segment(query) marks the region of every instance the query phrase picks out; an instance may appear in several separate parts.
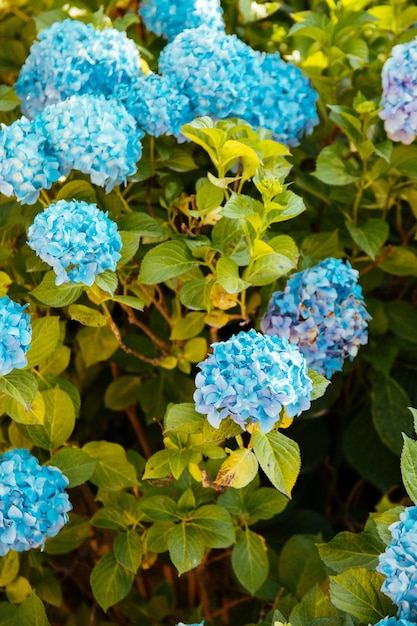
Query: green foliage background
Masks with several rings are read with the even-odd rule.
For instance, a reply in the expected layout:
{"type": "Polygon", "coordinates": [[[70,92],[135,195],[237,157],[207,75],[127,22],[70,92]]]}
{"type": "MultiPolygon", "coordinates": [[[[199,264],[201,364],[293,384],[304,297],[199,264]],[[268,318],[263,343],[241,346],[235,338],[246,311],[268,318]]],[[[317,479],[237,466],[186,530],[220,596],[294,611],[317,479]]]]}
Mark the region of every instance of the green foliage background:
{"type": "MultiPolygon", "coordinates": [[[[0,294],[29,303],[34,335],[27,368],[0,378],[0,447],[30,447],[42,462],[57,465],[68,477],[74,510],[66,527],[40,551],[0,557],[0,626],[166,625],[206,618],[208,624],[290,623],[294,626],[353,626],[375,622],[396,610],[379,590],[383,579],[374,568],[390,537],[388,526],[417,496],[417,444],[410,405],[417,406],[416,309],[417,147],[391,144],[378,117],[382,66],[394,45],[416,37],[417,6],[396,0],[382,4],[367,0],[349,0],[286,4],[228,0],[223,3],[228,30],[259,50],[278,51],[303,69],[320,95],[320,126],[291,153],[263,130],[256,131],[234,119],[215,123],[204,117],[183,128],[190,142],[178,145],[173,138],[144,139],[144,154],[128,187],[107,194],[76,171],[30,207],[4,197],[0,201],[0,294]],[[243,434],[231,421],[214,430],[193,408],[195,364],[204,358],[211,342],[258,325],[272,292],[283,287],[289,274],[331,256],[348,258],[359,272],[371,319],[369,342],[304,415],[270,434],[243,434]],[[96,203],[116,220],[123,237],[123,254],[116,273],[105,272],[90,289],[68,284],[56,288],[53,274],[25,244],[26,230],[43,206],[54,200],[75,198],[96,203]]],[[[153,70],[164,41],[146,32],[136,17],[136,1],[0,0],[0,120],[8,125],[21,115],[12,87],[38,31],[71,15],[100,27],[111,23],[134,39],[143,58],[153,70]]],[[[316,397],[325,391],[324,381],[315,377],[316,397]]]]}

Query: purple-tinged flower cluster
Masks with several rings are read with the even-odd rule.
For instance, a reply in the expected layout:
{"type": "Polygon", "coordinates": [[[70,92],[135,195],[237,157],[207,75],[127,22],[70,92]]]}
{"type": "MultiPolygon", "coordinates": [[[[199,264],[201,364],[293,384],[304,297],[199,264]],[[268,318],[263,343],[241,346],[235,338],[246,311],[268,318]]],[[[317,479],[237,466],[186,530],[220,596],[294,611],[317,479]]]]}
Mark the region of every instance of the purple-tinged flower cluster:
{"type": "Polygon", "coordinates": [[[108,269],[114,271],[119,260],[122,243],[115,223],[108,218],[106,213],[98,209],[96,205],[84,202],[59,200],[56,204],[52,204],[41,213],[36,216],[33,223],[28,230],[28,244],[42,260],[49,264],[55,272],[57,285],[67,282],[80,283],[90,286],[94,283],[96,276],[108,269]]]}
{"type": "Polygon", "coordinates": [[[41,134],[36,134],[30,121],[24,117],[7,126],[3,125],[0,137],[0,192],[7,196],[15,196],[21,202],[25,204],[31,204],[35,203],[42,189],[49,189],[60,177],[59,164],[55,156],[47,152],[45,148],[46,138],[41,134]]]}
{"type": "Polygon", "coordinates": [[[139,53],[135,44],[125,33],[112,28],[97,29],[90,25],[75,20],[67,19],[62,22],[57,22],[40,33],[39,40],[32,45],[30,53],[23,66],[15,86],[16,93],[22,102],[22,112],[29,117],[33,117],[46,107],[57,103],[73,95],[94,94],[111,97],[119,84],[130,85],[141,73],[139,53]]]}
{"type": "Polygon", "coordinates": [[[12,550],[20,552],[44,546],[46,538],[55,536],[68,520],[68,512],[72,507],[64,490],[68,484],[68,480],[57,467],[49,466],[40,466],[38,461],[27,449],[13,449],[0,456],[0,557],[12,550]]]}
{"type": "Polygon", "coordinates": [[[185,3],[184,0],[145,0],[139,9],[139,13],[148,29],[158,35],[163,36],[169,40],[173,39],[177,35],[186,29],[198,28],[202,24],[208,25],[213,31],[218,30],[224,30],[223,13],[219,0],[189,0],[185,3]]]}
{"type": "Polygon", "coordinates": [[[280,418],[280,412],[284,406],[288,417],[294,417],[310,407],[312,384],[308,374],[306,361],[296,346],[289,344],[286,339],[265,336],[253,330],[232,336],[228,341],[212,343],[213,352],[206,360],[198,364],[201,370],[195,378],[196,389],[194,399],[197,412],[207,415],[209,423],[217,429],[222,420],[228,416],[244,429],[246,425],[257,422],[263,432],[267,433],[280,418]]]}
{"type": "Polygon", "coordinates": [[[379,114],[380,118],[384,120],[385,129],[389,138],[394,141],[398,141],[404,144],[409,144],[413,142],[417,134],[417,38],[408,42],[394,46],[392,50],[392,56],[385,62],[382,72],[382,79],[383,93],[381,103],[382,109],[379,114]]]}
{"type": "Polygon", "coordinates": [[[417,506],[412,506],[405,509],[400,515],[400,521],[396,522],[389,527],[393,539],[382,555],[380,555],[377,570],[386,577],[381,589],[398,607],[398,618],[417,623],[417,598],[416,594],[417,584],[417,506]]]}
{"type": "Polygon", "coordinates": [[[5,376],[14,369],[21,369],[27,366],[27,361],[26,354],[29,348],[32,337],[32,331],[30,321],[30,316],[23,311],[28,305],[21,305],[11,300],[7,295],[0,299],[0,375],[5,376]]]}
{"type": "Polygon", "coordinates": [[[137,126],[135,121],[122,105],[101,96],[85,95],[81,96],[73,96],[67,100],[46,108],[33,120],[35,131],[41,136],[47,137],[50,152],[55,155],[59,162],[60,169],[65,177],[72,169],[90,175],[92,183],[105,187],[107,193],[115,186],[126,182],[126,177],[135,173],[137,160],[141,157],[142,147],[140,141],[144,134],[137,126]]]}
{"type": "Polygon", "coordinates": [[[284,291],[274,293],[261,323],[261,328],[264,333],[283,337],[296,344],[311,368],[329,378],[337,371],[341,371],[344,360],[349,356],[351,360],[356,356],[360,346],[367,343],[367,323],[370,317],[365,307],[361,287],[357,282],[359,273],[351,267],[350,263],[332,258],[320,262],[315,266],[294,275],[290,278],[284,291]]]}

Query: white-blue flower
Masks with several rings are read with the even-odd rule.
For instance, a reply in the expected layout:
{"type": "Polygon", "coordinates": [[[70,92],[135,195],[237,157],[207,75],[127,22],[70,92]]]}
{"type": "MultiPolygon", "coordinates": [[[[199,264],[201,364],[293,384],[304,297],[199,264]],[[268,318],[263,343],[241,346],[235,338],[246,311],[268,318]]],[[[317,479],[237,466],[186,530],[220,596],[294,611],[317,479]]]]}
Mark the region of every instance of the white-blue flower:
{"type": "Polygon", "coordinates": [[[329,258],[319,262],[316,266],[295,274],[290,278],[284,291],[274,293],[264,316],[261,321],[261,328],[264,333],[284,337],[298,346],[311,368],[329,378],[337,371],[341,370],[345,359],[349,357],[351,361],[356,355],[360,346],[367,343],[367,324],[370,317],[365,308],[361,287],[358,283],[358,272],[352,268],[350,264],[339,259],[329,258]]]}
{"type": "Polygon", "coordinates": [[[38,461],[27,449],[13,449],[0,456],[0,557],[12,550],[20,552],[44,546],[46,538],[55,536],[68,520],[68,513],[72,508],[65,490],[68,480],[57,467],[49,466],[40,466],[38,461]]]}
{"type": "Polygon", "coordinates": [[[244,429],[246,425],[257,422],[263,432],[268,433],[280,417],[281,409],[285,407],[287,416],[292,418],[309,408],[312,389],[312,384],[308,374],[306,361],[296,346],[289,344],[287,340],[275,336],[271,337],[263,335],[253,330],[232,336],[228,341],[212,343],[213,352],[206,360],[198,364],[201,370],[195,378],[196,389],[194,397],[197,412],[207,415],[209,423],[216,428],[228,416],[244,429]]]}
{"type": "Polygon", "coordinates": [[[144,0],[139,9],[139,13],[148,29],[158,35],[163,36],[169,40],[173,39],[177,35],[186,29],[196,28],[203,24],[205,24],[213,30],[224,30],[223,13],[219,0],[170,0],[144,0]]]}
{"type": "Polygon", "coordinates": [[[42,260],[49,264],[55,272],[57,285],[67,282],[80,283],[90,286],[94,283],[95,277],[108,269],[114,271],[119,260],[122,243],[116,224],[108,218],[106,213],[98,209],[96,205],[80,201],[70,201],[60,200],[37,215],[33,223],[28,230],[28,244],[42,260]]]}
{"type": "Polygon", "coordinates": [[[73,169],[90,175],[92,183],[104,187],[108,193],[115,186],[126,182],[127,177],[136,173],[136,164],[142,153],[141,139],[145,135],[138,127],[133,117],[126,111],[125,107],[114,100],[109,100],[102,96],[82,95],[84,96],[73,96],[63,102],[47,107],[35,117],[32,123],[36,133],[43,137],[47,137],[49,150],[56,158],[63,174],[68,175],[73,169]]]}
{"type": "Polygon", "coordinates": [[[96,29],[90,24],[85,24],[76,20],[67,19],[61,22],[57,22],[40,33],[39,38],[32,46],[28,57],[20,72],[19,78],[15,85],[16,94],[20,98],[22,111],[27,117],[32,117],[46,107],[66,99],[72,95],[95,94],[111,97],[118,85],[123,84],[127,86],[141,74],[140,57],[134,41],[128,38],[125,33],[112,28],[96,29]]]}
{"type": "Polygon", "coordinates": [[[14,369],[21,369],[26,367],[27,363],[27,359],[26,354],[29,348],[32,337],[32,331],[30,321],[30,316],[25,312],[25,308],[29,305],[21,305],[11,300],[7,295],[0,299],[0,375],[5,376],[14,369]]]}

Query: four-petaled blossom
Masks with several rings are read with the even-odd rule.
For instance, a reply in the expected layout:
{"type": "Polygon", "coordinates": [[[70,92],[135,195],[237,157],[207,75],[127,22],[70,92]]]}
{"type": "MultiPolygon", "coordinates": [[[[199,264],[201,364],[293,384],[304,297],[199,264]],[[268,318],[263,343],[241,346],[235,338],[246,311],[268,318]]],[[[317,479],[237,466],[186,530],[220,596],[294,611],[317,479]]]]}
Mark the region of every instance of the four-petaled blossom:
{"type": "Polygon", "coordinates": [[[96,204],[91,204],[81,201],[70,201],[61,200],[51,205],[35,217],[33,224],[28,228],[28,244],[40,258],[51,266],[56,274],[56,284],[59,285],[65,282],[82,283],[89,286],[93,284],[96,276],[108,269],[114,271],[119,260],[122,243],[115,223],[108,218],[106,213],[97,208],[96,204]]]}
{"type": "Polygon", "coordinates": [[[219,0],[189,0],[185,3],[184,0],[145,0],[139,9],[139,13],[143,20],[147,28],[159,36],[163,36],[169,40],[173,39],[177,35],[186,29],[191,29],[196,28],[203,24],[207,24],[213,31],[218,30],[224,30],[223,13],[219,0]]]}
{"type": "Polygon", "coordinates": [[[398,617],[416,623],[417,619],[416,591],[417,587],[417,506],[412,506],[405,509],[400,515],[400,520],[389,527],[393,539],[379,559],[379,564],[376,569],[387,578],[380,589],[399,606],[398,617]]]}
{"type": "Polygon", "coordinates": [[[36,202],[42,189],[49,189],[60,177],[59,164],[57,158],[46,150],[46,138],[43,134],[34,132],[31,122],[23,116],[8,126],[2,124],[0,139],[0,192],[7,196],[15,196],[21,202],[25,204],[32,204],[36,202]]]}
{"type": "Polygon", "coordinates": [[[55,536],[68,520],[68,512],[72,508],[65,490],[68,480],[57,467],[49,466],[41,466],[38,461],[27,449],[13,449],[0,456],[0,557],[12,550],[20,552],[44,546],[46,538],[55,536]]]}
{"type": "Polygon", "coordinates": [[[27,361],[26,354],[29,348],[32,337],[32,331],[30,321],[30,316],[23,310],[29,305],[21,305],[11,300],[7,295],[0,299],[0,376],[8,375],[14,369],[21,369],[27,366],[27,361]]]}
{"type": "Polygon", "coordinates": [[[351,268],[350,264],[333,258],[329,258],[320,262],[315,266],[293,275],[289,280],[284,291],[274,293],[261,323],[262,332],[287,338],[291,342],[296,344],[306,359],[309,367],[329,378],[337,371],[341,371],[344,361],[348,356],[352,360],[356,355],[360,346],[367,343],[367,321],[371,318],[365,309],[361,286],[357,284],[358,272],[351,268]]]}
{"type": "Polygon", "coordinates": [[[194,396],[197,412],[207,415],[210,424],[218,429],[222,420],[228,416],[243,428],[249,424],[258,422],[263,432],[267,433],[280,418],[281,409],[285,406],[286,414],[290,419],[309,408],[312,386],[308,373],[306,361],[296,346],[289,344],[287,340],[276,337],[265,336],[252,329],[248,332],[241,332],[226,341],[212,344],[213,352],[206,360],[198,364],[201,370],[195,378],[196,389],[194,396]]]}
{"type": "Polygon", "coordinates": [[[126,182],[126,177],[136,173],[136,164],[141,155],[142,149],[140,139],[145,135],[137,126],[133,117],[126,111],[125,107],[113,100],[108,100],[101,96],[82,95],[84,96],[73,96],[67,100],[46,108],[34,118],[33,123],[35,130],[40,136],[48,138],[49,149],[57,158],[63,175],[68,175],[71,170],[77,170],[90,176],[93,183],[105,187],[107,193],[115,186],[126,182]]]}
{"type": "Polygon", "coordinates": [[[20,72],[15,88],[16,93],[22,102],[21,109],[26,116],[32,117],[46,107],[64,100],[73,95],[94,94],[111,97],[117,85],[122,84],[127,86],[141,74],[140,57],[134,41],[128,38],[125,33],[112,28],[96,29],[90,24],[85,24],[76,20],[67,19],[61,22],[57,22],[40,33],[39,38],[32,46],[28,57],[20,72]]]}
{"type": "Polygon", "coordinates": [[[382,81],[383,91],[381,103],[382,109],[379,113],[379,117],[384,120],[385,129],[389,138],[394,141],[398,141],[404,144],[409,144],[413,142],[417,134],[417,100],[416,96],[417,84],[417,38],[408,42],[394,46],[391,53],[391,57],[385,62],[382,72],[382,81]]]}

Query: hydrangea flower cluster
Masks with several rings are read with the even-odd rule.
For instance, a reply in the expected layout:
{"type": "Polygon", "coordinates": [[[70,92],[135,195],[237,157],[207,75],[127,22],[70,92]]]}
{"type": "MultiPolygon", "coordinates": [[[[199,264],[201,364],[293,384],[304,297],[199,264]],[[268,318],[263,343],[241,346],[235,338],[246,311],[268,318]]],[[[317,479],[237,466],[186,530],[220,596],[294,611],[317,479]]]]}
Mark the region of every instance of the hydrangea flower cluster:
{"type": "Polygon", "coordinates": [[[31,204],[35,203],[42,189],[49,189],[60,177],[59,164],[55,156],[45,150],[46,138],[41,134],[36,134],[33,130],[31,122],[23,117],[8,126],[2,125],[2,131],[0,137],[0,192],[7,196],[15,196],[21,202],[25,204],[31,204]]]}
{"type": "Polygon", "coordinates": [[[124,105],[129,112],[135,119],[139,127],[155,138],[163,134],[179,136],[181,125],[191,122],[194,117],[189,98],[179,90],[171,78],[152,73],[146,76],[139,77],[131,89],[127,89],[123,86],[119,89],[118,94],[124,105]]]}
{"type": "Polygon", "coordinates": [[[246,425],[257,422],[263,432],[267,433],[279,419],[281,410],[285,406],[287,417],[294,417],[310,407],[312,384],[308,375],[306,361],[296,346],[289,344],[286,339],[265,336],[252,329],[248,332],[241,332],[226,341],[212,344],[213,352],[206,360],[198,364],[201,370],[195,378],[196,389],[194,396],[197,412],[207,415],[209,423],[217,429],[222,420],[229,416],[244,429],[246,425]]]}
{"type": "Polygon", "coordinates": [[[23,311],[28,305],[21,305],[11,300],[7,295],[0,299],[0,375],[5,376],[14,369],[20,369],[26,367],[27,363],[26,354],[29,348],[32,337],[32,331],[30,321],[30,316],[23,311]]]}
{"type": "Polygon", "coordinates": [[[286,338],[297,345],[311,368],[329,378],[337,371],[341,371],[344,361],[348,356],[352,360],[356,355],[360,345],[367,344],[367,321],[371,318],[364,305],[361,286],[357,284],[358,272],[352,268],[350,264],[333,258],[329,258],[320,262],[315,266],[293,275],[289,280],[284,291],[275,292],[272,297],[261,323],[262,331],[267,334],[286,338]]]}
{"type": "Polygon", "coordinates": [[[400,619],[396,617],[385,617],[376,624],[375,626],[410,626],[415,622],[411,622],[405,619],[400,619]]]}
{"type": "Polygon", "coordinates": [[[400,520],[389,527],[393,539],[379,559],[379,564],[376,569],[387,578],[380,589],[399,606],[398,618],[417,623],[416,587],[417,583],[417,505],[406,508],[400,515],[400,520]]]}
{"type": "Polygon", "coordinates": [[[24,551],[34,548],[43,547],[47,537],[54,537],[68,520],[68,512],[72,507],[64,490],[68,484],[68,480],[57,467],[49,466],[40,466],[38,460],[26,449],[15,449],[7,452],[0,456],[0,556],[7,554],[9,550],[24,551]]]}
{"type": "Polygon", "coordinates": [[[31,118],[46,107],[64,100],[73,95],[92,94],[112,96],[117,85],[122,84],[128,85],[141,74],[140,59],[136,44],[124,33],[112,28],[99,30],[90,25],[75,20],[67,19],[62,22],[57,22],[40,33],[39,40],[32,45],[30,53],[23,66],[15,86],[16,93],[22,102],[22,113],[31,118]]]}
{"type": "Polygon", "coordinates": [[[192,0],[185,2],[182,0],[146,0],[139,9],[139,13],[148,29],[158,35],[163,36],[169,40],[173,39],[177,35],[186,29],[191,29],[196,28],[203,24],[207,24],[213,30],[224,30],[223,13],[219,0],[192,0]]]}
{"type": "Polygon", "coordinates": [[[391,140],[409,144],[413,142],[417,134],[417,101],[416,97],[417,83],[417,38],[408,42],[394,46],[392,50],[392,56],[385,62],[382,72],[382,79],[383,93],[381,103],[382,109],[379,113],[380,118],[384,120],[384,125],[388,136],[391,140]]]}
{"type": "Polygon", "coordinates": [[[183,623],[183,622],[178,623],[177,626],[204,626],[204,619],[201,623],[197,624],[196,623],[194,624],[188,624],[188,625],[183,623]]]}
{"type": "Polygon", "coordinates": [[[49,151],[58,159],[61,172],[66,176],[73,169],[90,175],[92,183],[105,187],[107,193],[115,186],[126,182],[126,177],[135,173],[137,160],[141,157],[142,147],[140,141],[144,134],[137,126],[135,120],[126,110],[124,106],[101,96],[84,95],[82,96],[73,96],[67,100],[46,108],[33,120],[35,132],[41,136],[48,138],[49,151]]]}
{"type": "Polygon", "coordinates": [[[96,205],[84,202],[60,200],[46,209],[35,217],[33,224],[28,229],[28,244],[42,260],[49,264],[55,272],[57,285],[67,282],[80,283],[90,286],[94,283],[95,277],[107,269],[114,270],[119,259],[122,242],[115,223],[108,218],[107,214],[98,209],[96,205]]]}

